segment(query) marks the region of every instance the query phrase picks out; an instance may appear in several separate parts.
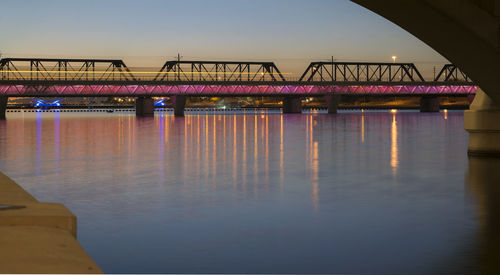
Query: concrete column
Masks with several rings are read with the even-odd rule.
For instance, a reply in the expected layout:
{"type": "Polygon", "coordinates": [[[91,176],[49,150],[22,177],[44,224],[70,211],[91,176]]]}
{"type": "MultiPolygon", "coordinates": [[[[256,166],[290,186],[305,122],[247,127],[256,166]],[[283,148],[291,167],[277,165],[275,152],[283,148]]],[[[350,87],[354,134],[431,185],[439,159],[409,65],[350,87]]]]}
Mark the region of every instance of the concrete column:
{"type": "Polygon", "coordinates": [[[8,97],[0,97],[0,120],[2,120],[6,119],[6,111],[7,107],[8,97]]]}
{"type": "Polygon", "coordinates": [[[170,97],[173,105],[174,111],[174,116],[179,117],[183,117],[184,115],[184,111],[187,98],[186,96],[180,95],[175,95],[177,96],[172,96],[170,97]]]}
{"type": "Polygon", "coordinates": [[[138,97],[135,102],[136,114],[136,116],[143,117],[150,117],[154,116],[154,100],[150,97],[138,97]]]}
{"type": "Polygon", "coordinates": [[[465,111],[464,118],[465,129],[469,132],[469,137],[468,152],[470,156],[491,156],[500,157],[500,105],[492,101],[492,99],[485,93],[479,89],[473,102],[470,107],[470,110],[465,111]]]}
{"type": "Polygon", "coordinates": [[[340,95],[330,94],[329,95],[325,95],[325,100],[327,104],[328,113],[331,114],[336,114],[338,109],[338,105],[340,100],[340,95]]]}
{"type": "Polygon", "coordinates": [[[297,96],[290,96],[288,97],[284,97],[283,100],[283,113],[287,114],[292,113],[301,113],[302,109],[301,102],[301,98],[297,96]]]}
{"type": "Polygon", "coordinates": [[[420,101],[420,112],[439,112],[440,108],[440,104],[439,99],[437,96],[423,96],[420,101]]]}

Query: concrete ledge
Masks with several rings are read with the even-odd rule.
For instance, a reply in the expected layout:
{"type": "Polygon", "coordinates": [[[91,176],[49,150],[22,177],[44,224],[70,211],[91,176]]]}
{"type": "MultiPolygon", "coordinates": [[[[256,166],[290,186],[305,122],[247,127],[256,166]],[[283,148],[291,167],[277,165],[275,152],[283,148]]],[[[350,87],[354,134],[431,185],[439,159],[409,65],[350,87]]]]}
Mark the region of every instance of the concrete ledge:
{"type": "Polygon", "coordinates": [[[8,208],[0,210],[0,273],[103,273],[100,269],[79,244],[76,238],[77,224],[77,217],[63,205],[55,203],[40,203],[32,196],[16,183],[5,175],[0,172],[0,205],[15,206],[22,206],[22,208],[8,208]]]}
{"type": "Polygon", "coordinates": [[[38,202],[37,200],[16,183],[8,177],[0,172],[0,204],[18,204],[38,202]]]}
{"type": "Polygon", "coordinates": [[[64,230],[76,237],[77,225],[77,219],[64,205],[53,203],[32,203],[30,204],[23,204],[24,208],[21,209],[5,210],[0,211],[0,226],[31,226],[50,227],[64,230]]]}
{"type": "Polygon", "coordinates": [[[26,226],[4,227],[0,226],[0,273],[102,273],[101,269],[96,265],[83,249],[78,242],[69,232],[59,229],[43,227],[30,227],[26,226]]]}

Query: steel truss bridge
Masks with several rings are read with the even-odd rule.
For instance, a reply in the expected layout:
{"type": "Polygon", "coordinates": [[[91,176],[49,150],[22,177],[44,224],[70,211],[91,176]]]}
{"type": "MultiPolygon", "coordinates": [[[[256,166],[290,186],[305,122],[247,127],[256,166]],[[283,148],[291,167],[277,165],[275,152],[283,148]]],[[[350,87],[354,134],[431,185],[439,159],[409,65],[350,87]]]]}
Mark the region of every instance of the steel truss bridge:
{"type": "Polygon", "coordinates": [[[0,60],[0,97],[28,97],[119,96],[142,97],[183,95],[190,96],[319,96],[332,94],[351,95],[382,95],[421,96],[430,95],[457,96],[474,94],[478,88],[462,71],[452,64],[445,65],[434,79],[426,81],[413,63],[325,62],[312,62],[299,79],[291,79],[288,74],[281,72],[273,62],[186,61],[182,60],[168,61],[159,69],[148,69],[140,68],[132,70],[121,60],[95,59],[4,58],[0,60]]]}

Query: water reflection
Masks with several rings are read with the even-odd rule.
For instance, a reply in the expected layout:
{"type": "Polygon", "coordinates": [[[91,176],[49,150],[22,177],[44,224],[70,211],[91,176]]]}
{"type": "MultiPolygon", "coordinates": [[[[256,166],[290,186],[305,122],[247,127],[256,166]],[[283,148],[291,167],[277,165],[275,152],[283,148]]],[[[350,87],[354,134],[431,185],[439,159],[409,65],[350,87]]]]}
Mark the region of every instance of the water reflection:
{"type": "Polygon", "coordinates": [[[217,151],[217,130],[216,121],[216,117],[214,114],[213,119],[213,124],[212,129],[213,137],[212,144],[213,142],[212,151],[212,159],[211,163],[212,169],[212,182],[213,188],[214,190],[216,189],[216,185],[217,177],[216,179],[217,171],[217,159],[216,155],[217,151]]]}
{"type": "Polygon", "coordinates": [[[318,180],[319,166],[319,160],[318,141],[314,141],[314,125],[316,122],[313,117],[313,115],[308,115],[307,121],[308,129],[307,133],[308,147],[308,153],[309,151],[308,160],[308,165],[310,173],[311,189],[311,197],[315,211],[317,211],[319,207],[319,184],[318,180]]]}
{"type": "Polygon", "coordinates": [[[478,258],[479,274],[500,274],[500,215],[500,186],[499,182],[500,176],[500,159],[496,158],[491,158],[469,157],[469,169],[468,173],[467,184],[473,195],[476,199],[479,219],[478,246],[478,258]]]}
{"type": "Polygon", "coordinates": [[[284,132],[283,123],[283,115],[280,115],[280,158],[279,162],[280,178],[280,189],[281,193],[283,192],[284,178],[284,139],[283,130],[284,132]]]}
{"type": "Polygon", "coordinates": [[[363,144],[365,141],[365,119],[364,110],[362,110],[361,115],[361,140],[363,144]]]}
{"type": "Polygon", "coordinates": [[[41,112],[37,112],[36,117],[36,166],[36,175],[40,177],[41,171],[40,167],[42,159],[41,160],[42,146],[42,114],[41,112]]]}
{"type": "MultiPolygon", "coordinates": [[[[191,273],[385,273],[390,265],[396,274],[436,273],[437,265],[457,265],[451,259],[462,252],[468,238],[475,235],[475,205],[464,200],[463,182],[467,165],[466,153],[467,137],[464,131],[462,114],[450,111],[444,121],[442,114],[398,113],[384,112],[346,112],[334,116],[318,113],[291,115],[251,112],[226,115],[187,114],[184,119],[162,114],[153,118],[139,119],[127,114],[40,114],[10,115],[8,122],[0,122],[0,170],[18,181],[41,201],[54,201],[66,204],[79,218],[79,239],[90,254],[107,272],[191,273]]],[[[469,185],[476,195],[486,193],[473,180],[469,185]]],[[[497,229],[494,225],[484,223],[481,228],[497,229]]],[[[493,202],[479,204],[490,210],[493,202]]]]}
{"type": "Polygon", "coordinates": [[[254,195],[256,199],[258,195],[258,194],[259,168],[258,163],[259,159],[258,146],[259,141],[258,138],[258,126],[257,121],[258,117],[256,113],[253,117],[254,121],[254,135],[253,139],[254,147],[254,152],[253,156],[254,160],[253,170],[254,172],[253,176],[254,184],[254,195]]]}
{"type": "Polygon", "coordinates": [[[55,169],[57,174],[61,173],[60,172],[60,113],[55,113],[54,116],[54,121],[53,125],[54,131],[54,153],[55,169]]]}
{"type": "Polygon", "coordinates": [[[233,188],[236,188],[237,184],[237,145],[236,147],[237,141],[237,126],[236,115],[234,115],[232,116],[233,124],[233,141],[232,145],[233,149],[233,162],[232,160],[233,168],[233,188]]]}
{"type": "Polygon", "coordinates": [[[398,132],[397,127],[396,112],[392,112],[391,136],[391,162],[392,172],[394,176],[396,174],[399,162],[398,159],[398,132]]]}
{"type": "Polygon", "coordinates": [[[242,162],[243,160],[242,169],[242,188],[246,196],[247,171],[247,149],[246,120],[247,115],[244,115],[243,118],[243,151],[242,162]]]}

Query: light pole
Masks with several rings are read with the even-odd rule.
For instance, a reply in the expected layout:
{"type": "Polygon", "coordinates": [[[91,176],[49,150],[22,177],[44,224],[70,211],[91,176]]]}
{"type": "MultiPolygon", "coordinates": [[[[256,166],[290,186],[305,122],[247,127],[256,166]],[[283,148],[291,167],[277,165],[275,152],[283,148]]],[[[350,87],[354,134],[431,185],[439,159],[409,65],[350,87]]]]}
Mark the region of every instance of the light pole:
{"type": "Polygon", "coordinates": [[[397,56],[394,55],[390,58],[392,58],[394,64],[396,62],[397,56]]]}

